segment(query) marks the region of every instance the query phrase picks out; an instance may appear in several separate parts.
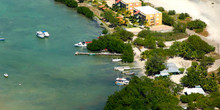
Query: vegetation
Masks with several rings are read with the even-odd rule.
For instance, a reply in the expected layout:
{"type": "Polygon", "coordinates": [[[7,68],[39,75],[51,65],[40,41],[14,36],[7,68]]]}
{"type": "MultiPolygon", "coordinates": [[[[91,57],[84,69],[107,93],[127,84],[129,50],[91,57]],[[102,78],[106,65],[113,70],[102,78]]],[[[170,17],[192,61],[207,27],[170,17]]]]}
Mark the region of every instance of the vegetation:
{"type": "Polygon", "coordinates": [[[78,7],[78,3],[74,0],[55,0],[56,2],[60,2],[66,4],[66,6],[73,8],[74,8],[78,7]]]}
{"type": "Polygon", "coordinates": [[[187,27],[192,30],[193,29],[199,29],[203,30],[203,29],[207,27],[205,26],[207,26],[205,22],[202,21],[197,19],[197,20],[192,21],[187,23],[187,27]]]}
{"type": "Polygon", "coordinates": [[[185,86],[192,87],[193,87],[197,85],[201,85],[204,90],[207,91],[214,92],[218,90],[218,87],[217,82],[215,76],[216,75],[209,76],[207,72],[207,69],[195,62],[193,62],[191,67],[187,69],[187,75],[185,76],[181,79],[181,84],[182,82],[185,86]]]}
{"type": "Polygon", "coordinates": [[[189,37],[187,41],[183,42],[174,42],[174,43],[170,48],[170,50],[176,53],[176,55],[181,56],[188,59],[200,59],[207,53],[214,51],[215,49],[214,47],[209,45],[198,36],[194,35],[193,35],[189,37]]]}
{"type": "Polygon", "coordinates": [[[116,33],[109,35],[107,35],[99,37],[99,39],[94,39],[91,43],[87,45],[87,48],[92,51],[100,51],[104,49],[108,49],[109,53],[110,52],[122,53],[123,54],[122,56],[122,60],[125,62],[133,62],[134,58],[133,52],[132,48],[130,44],[125,44],[121,38],[120,40],[120,35],[121,34],[117,34],[117,31],[116,33]],[[118,37],[117,35],[119,35],[118,37]]]}
{"type": "Polygon", "coordinates": [[[102,34],[107,34],[108,32],[108,30],[104,29],[102,32],[102,34]]]}
{"type": "Polygon", "coordinates": [[[159,11],[163,12],[164,11],[165,11],[163,7],[157,7],[156,9],[159,11]]]}
{"type": "Polygon", "coordinates": [[[175,15],[176,14],[175,10],[169,10],[168,13],[168,15],[175,15]]]}
{"type": "Polygon", "coordinates": [[[162,71],[164,68],[165,70],[165,65],[163,65],[163,64],[165,60],[165,58],[156,54],[152,55],[154,56],[149,56],[148,61],[147,59],[145,70],[146,68],[146,74],[148,75],[152,75],[159,74],[161,70],[162,71]]]}
{"type": "Polygon", "coordinates": [[[181,13],[178,18],[182,20],[186,20],[184,19],[190,16],[189,15],[188,13],[181,13]]]}
{"type": "Polygon", "coordinates": [[[133,62],[134,61],[134,57],[133,50],[131,46],[131,44],[125,44],[123,51],[123,53],[122,57],[121,57],[123,62],[133,62]]]}
{"type": "Polygon", "coordinates": [[[166,25],[173,26],[175,22],[173,18],[166,13],[162,13],[162,17],[163,15],[162,19],[162,23],[166,25]]]}
{"type": "Polygon", "coordinates": [[[77,12],[82,14],[91,19],[93,18],[94,14],[93,13],[89,8],[82,6],[83,7],[78,7],[77,10],[77,12]]]}
{"type": "Polygon", "coordinates": [[[112,11],[108,10],[109,11],[105,11],[102,16],[114,26],[117,26],[118,24],[118,20],[115,16],[115,15],[112,11]]]}
{"type": "Polygon", "coordinates": [[[181,110],[181,108],[178,104],[178,100],[175,96],[176,93],[181,89],[179,85],[177,85],[168,79],[164,78],[159,78],[155,80],[152,80],[146,77],[143,77],[139,78],[135,76],[131,80],[128,86],[124,87],[121,91],[117,92],[117,90],[113,95],[109,96],[106,104],[104,108],[104,110],[144,110],[148,109],[157,110],[162,110],[168,108],[170,109],[168,110],[181,110]]]}
{"type": "Polygon", "coordinates": [[[125,30],[119,27],[117,27],[116,30],[116,32],[112,34],[115,36],[116,36],[124,41],[131,40],[132,40],[132,39],[134,35],[133,33],[125,30]]]}
{"type": "Polygon", "coordinates": [[[178,22],[178,24],[177,22],[174,26],[174,32],[183,33],[185,33],[186,29],[186,24],[178,22]]]}
{"type": "Polygon", "coordinates": [[[199,109],[208,110],[212,110],[215,108],[213,107],[218,107],[219,109],[220,105],[220,92],[218,91],[219,92],[214,92],[207,96],[203,96],[202,94],[197,94],[193,93],[187,96],[183,95],[180,98],[181,102],[186,103],[188,103],[188,109],[192,110],[199,109]]]}

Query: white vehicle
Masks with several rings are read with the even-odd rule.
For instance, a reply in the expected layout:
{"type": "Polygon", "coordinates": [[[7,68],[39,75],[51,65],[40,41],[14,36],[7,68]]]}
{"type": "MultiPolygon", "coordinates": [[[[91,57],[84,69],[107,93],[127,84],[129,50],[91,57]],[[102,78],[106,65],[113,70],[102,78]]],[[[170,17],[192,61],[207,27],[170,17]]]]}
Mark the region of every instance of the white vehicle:
{"type": "Polygon", "coordinates": [[[43,38],[45,37],[43,36],[45,36],[43,32],[39,31],[37,31],[36,35],[38,36],[36,37],[43,38]]]}
{"type": "Polygon", "coordinates": [[[73,44],[77,47],[86,47],[87,46],[86,42],[80,42],[76,44],[73,44]]]}
{"type": "Polygon", "coordinates": [[[112,62],[119,62],[123,60],[121,59],[117,59],[119,58],[115,59],[112,59],[112,62]]]}
{"type": "Polygon", "coordinates": [[[50,35],[48,32],[44,31],[42,31],[45,37],[49,37],[50,35]]]}

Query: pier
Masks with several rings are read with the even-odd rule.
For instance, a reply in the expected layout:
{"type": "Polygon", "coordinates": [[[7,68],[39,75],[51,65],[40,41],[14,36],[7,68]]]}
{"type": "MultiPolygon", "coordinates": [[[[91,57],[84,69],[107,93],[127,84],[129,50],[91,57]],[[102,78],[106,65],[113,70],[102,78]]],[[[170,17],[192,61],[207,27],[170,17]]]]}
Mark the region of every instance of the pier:
{"type": "Polygon", "coordinates": [[[97,53],[83,52],[75,52],[75,55],[88,55],[93,56],[97,55],[110,56],[121,56],[123,54],[115,53],[109,53],[105,52],[97,53]]]}

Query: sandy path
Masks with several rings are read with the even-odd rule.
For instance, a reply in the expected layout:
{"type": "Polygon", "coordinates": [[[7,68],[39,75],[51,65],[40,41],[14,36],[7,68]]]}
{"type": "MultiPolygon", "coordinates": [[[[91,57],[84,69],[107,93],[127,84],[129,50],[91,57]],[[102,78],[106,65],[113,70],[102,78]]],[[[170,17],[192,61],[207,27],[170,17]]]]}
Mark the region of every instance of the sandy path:
{"type": "Polygon", "coordinates": [[[220,66],[220,59],[219,59],[215,61],[213,65],[209,68],[208,67],[208,72],[211,72],[217,70],[220,66]]]}
{"type": "Polygon", "coordinates": [[[141,56],[141,52],[137,47],[133,47],[133,50],[135,54],[134,59],[136,66],[141,68],[141,72],[137,75],[140,76],[146,76],[145,71],[145,61],[142,61],[140,60],[141,56]]]}
{"type": "MultiPolygon", "coordinates": [[[[171,58],[167,60],[167,63],[175,63],[178,68],[185,68],[186,69],[190,67],[192,62],[193,61],[187,60],[182,59],[184,58],[178,57],[173,57],[175,58],[171,58]]],[[[170,79],[174,82],[178,84],[180,84],[180,81],[182,77],[186,75],[185,71],[187,70],[185,70],[183,74],[173,75],[170,76],[170,79]]]]}

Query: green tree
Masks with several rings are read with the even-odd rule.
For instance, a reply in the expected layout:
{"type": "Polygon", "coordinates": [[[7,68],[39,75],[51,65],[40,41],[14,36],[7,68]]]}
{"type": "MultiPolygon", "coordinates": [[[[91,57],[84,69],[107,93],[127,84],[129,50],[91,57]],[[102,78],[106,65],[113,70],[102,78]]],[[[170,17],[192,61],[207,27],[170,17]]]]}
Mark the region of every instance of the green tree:
{"type": "Polygon", "coordinates": [[[129,62],[130,63],[134,61],[134,57],[133,50],[130,44],[126,44],[124,48],[122,57],[121,57],[123,62],[129,62]]]}
{"type": "Polygon", "coordinates": [[[175,15],[176,14],[175,10],[169,10],[168,13],[168,15],[175,15]]]}
{"type": "Polygon", "coordinates": [[[78,7],[78,3],[74,0],[65,0],[65,4],[69,7],[74,8],[78,7]]]}
{"type": "Polygon", "coordinates": [[[82,6],[83,7],[78,7],[77,10],[77,12],[82,14],[91,19],[93,18],[94,14],[93,13],[89,8],[82,6]]]}
{"type": "Polygon", "coordinates": [[[146,74],[149,75],[153,75],[161,73],[159,72],[162,71],[164,68],[165,70],[165,65],[163,64],[165,60],[166,59],[162,57],[157,55],[157,54],[154,55],[149,57],[146,63],[145,70],[146,68],[146,74]]]}
{"type": "Polygon", "coordinates": [[[162,13],[162,17],[163,15],[162,20],[163,24],[171,26],[173,26],[175,22],[174,23],[174,19],[167,14],[166,13],[162,13]]]}
{"type": "Polygon", "coordinates": [[[197,19],[197,20],[192,21],[187,23],[187,27],[192,30],[193,29],[203,29],[207,27],[205,26],[207,26],[205,22],[202,21],[197,19]]]}

